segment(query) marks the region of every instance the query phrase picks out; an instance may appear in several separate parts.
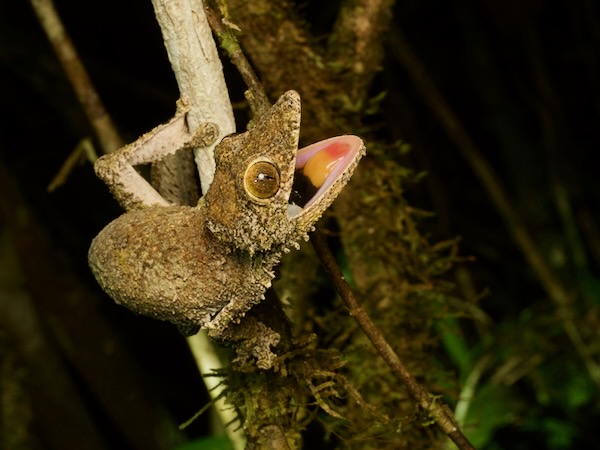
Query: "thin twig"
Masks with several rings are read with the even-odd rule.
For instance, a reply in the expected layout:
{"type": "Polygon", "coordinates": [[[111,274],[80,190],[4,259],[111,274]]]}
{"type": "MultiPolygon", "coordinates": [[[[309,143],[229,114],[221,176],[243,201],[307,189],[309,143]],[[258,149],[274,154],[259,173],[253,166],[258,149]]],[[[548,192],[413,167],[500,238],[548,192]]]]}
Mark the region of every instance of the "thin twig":
{"type": "Polygon", "coordinates": [[[216,12],[209,6],[205,4],[205,10],[207,18],[211,28],[219,40],[222,49],[226,51],[232,63],[235,65],[247,86],[250,92],[249,102],[255,116],[259,117],[272,106],[260,81],[242,50],[237,39],[233,33],[230,26],[225,26],[222,19],[218,17],[216,12]]]}
{"type": "Polygon", "coordinates": [[[48,192],[52,192],[64,184],[65,184],[70,174],[76,165],[80,164],[87,160],[93,164],[97,158],[92,142],[91,138],[83,138],[77,145],[73,151],[69,154],[61,167],[49,184],[47,188],[48,192]]]}
{"type": "Polygon", "coordinates": [[[460,450],[474,450],[473,446],[459,429],[448,407],[440,400],[423,389],[402,363],[397,355],[373,322],[363,307],[359,304],[344,277],[323,235],[316,231],[311,238],[313,246],[324,268],[350,312],[378,352],[394,373],[404,384],[423,410],[427,412],[440,428],[456,445],[460,450]]]}
{"type": "Polygon", "coordinates": [[[108,153],[114,152],[123,145],[122,141],[111,119],[97,93],[91,80],[76,51],[72,42],[63,25],[51,0],[30,0],[33,8],[59,59],[64,70],[87,117],[95,132],[103,152],[108,153]]]}

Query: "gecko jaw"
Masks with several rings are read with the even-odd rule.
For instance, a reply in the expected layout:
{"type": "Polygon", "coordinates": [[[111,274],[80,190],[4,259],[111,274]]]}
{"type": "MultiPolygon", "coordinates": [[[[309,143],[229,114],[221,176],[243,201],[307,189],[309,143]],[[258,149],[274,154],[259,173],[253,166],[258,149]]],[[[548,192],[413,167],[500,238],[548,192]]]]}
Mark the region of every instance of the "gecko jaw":
{"type": "Polygon", "coordinates": [[[361,139],[353,135],[343,135],[320,141],[298,150],[296,160],[294,181],[288,207],[288,218],[292,220],[298,217],[315,205],[330,191],[349,169],[353,167],[357,161],[364,153],[364,146],[361,139]]]}

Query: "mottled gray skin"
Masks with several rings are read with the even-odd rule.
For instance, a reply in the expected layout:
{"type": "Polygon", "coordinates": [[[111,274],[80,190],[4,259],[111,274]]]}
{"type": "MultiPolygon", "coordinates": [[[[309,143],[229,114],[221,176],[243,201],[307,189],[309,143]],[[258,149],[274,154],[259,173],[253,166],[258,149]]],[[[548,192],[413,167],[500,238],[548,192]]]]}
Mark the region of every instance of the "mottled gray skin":
{"type": "MultiPolygon", "coordinates": [[[[141,210],[139,202],[129,211],[111,223],[93,240],[89,253],[89,264],[101,287],[117,302],[139,313],[184,326],[195,325],[205,328],[212,337],[221,338],[227,335],[226,330],[233,323],[238,323],[251,307],[261,301],[274,276],[273,269],[284,251],[297,246],[300,239],[305,239],[316,221],[337,195],[352,173],[364,149],[326,196],[295,218],[288,218],[288,200],[292,187],[300,123],[300,100],[297,93],[290,91],[282,96],[269,112],[248,132],[226,138],[215,148],[216,172],[210,188],[197,207],[148,205],[141,210]],[[244,185],[245,169],[257,160],[269,161],[277,166],[280,174],[280,187],[275,195],[267,199],[258,199],[249,194],[244,185]]],[[[107,168],[117,158],[111,155],[100,159],[96,166],[98,174],[110,184],[107,168]]],[[[112,187],[117,198],[130,198],[117,191],[112,187]]]]}
{"type": "Polygon", "coordinates": [[[220,241],[207,229],[205,216],[202,209],[180,206],[167,207],[155,206],[147,209],[129,212],[108,225],[93,242],[90,251],[90,265],[100,285],[116,302],[142,314],[184,326],[195,324],[206,328],[218,337],[223,328],[233,319],[241,317],[253,304],[262,298],[256,294],[264,292],[271,280],[270,264],[263,258],[251,258],[248,252],[236,251],[229,245],[220,241]],[[243,299],[253,299],[249,303],[243,299]],[[220,311],[216,319],[211,319],[220,311]]]}

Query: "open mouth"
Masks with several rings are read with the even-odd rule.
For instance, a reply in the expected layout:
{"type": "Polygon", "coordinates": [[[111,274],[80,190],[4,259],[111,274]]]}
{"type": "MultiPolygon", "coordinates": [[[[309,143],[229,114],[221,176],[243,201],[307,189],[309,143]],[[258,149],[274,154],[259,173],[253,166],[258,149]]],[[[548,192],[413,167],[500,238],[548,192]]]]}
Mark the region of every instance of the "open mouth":
{"type": "Polygon", "coordinates": [[[362,140],[356,136],[350,135],[344,135],[323,140],[298,150],[296,158],[295,172],[292,190],[289,201],[288,212],[290,219],[296,217],[316,203],[331,189],[360,155],[362,140]]]}

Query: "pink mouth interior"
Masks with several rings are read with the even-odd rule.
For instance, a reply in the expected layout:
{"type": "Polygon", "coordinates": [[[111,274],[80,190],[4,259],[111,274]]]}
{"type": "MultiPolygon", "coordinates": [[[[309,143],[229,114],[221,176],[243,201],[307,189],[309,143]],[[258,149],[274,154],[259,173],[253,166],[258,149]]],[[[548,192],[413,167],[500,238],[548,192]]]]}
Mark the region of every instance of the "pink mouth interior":
{"type": "Polygon", "coordinates": [[[296,170],[298,171],[304,168],[304,167],[310,159],[320,152],[327,152],[328,155],[326,167],[322,169],[329,172],[323,184],[318,188],[316,193],[302,207],[307,208],[316,202],[334,183],[353,161],[360,150],[362,144],[362,140],[356,136],[350,135],[345,135],[327,139],[310,145],[299,150],[296,159],[296,170]]]}

